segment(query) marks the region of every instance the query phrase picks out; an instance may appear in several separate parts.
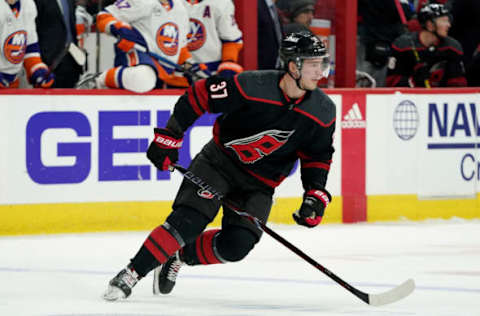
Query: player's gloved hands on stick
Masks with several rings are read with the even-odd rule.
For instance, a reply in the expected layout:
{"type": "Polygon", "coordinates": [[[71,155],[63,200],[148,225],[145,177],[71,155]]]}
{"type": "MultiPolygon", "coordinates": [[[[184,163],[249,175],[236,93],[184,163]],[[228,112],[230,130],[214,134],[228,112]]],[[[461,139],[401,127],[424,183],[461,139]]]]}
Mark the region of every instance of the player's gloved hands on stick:
{"type": "Polygon", "coordinates": [[[425,83],[430,77],[430,70],[426,64],[424,63],[418,63],[414,68],[414,72],[413,79],[415,87],[426,87],[426,83],[425,83]]]}
{"type": "Polygon", "coordinates": [[[30,81],[32,85],[36,88],[50,88],[54,83],[55,79],[55,75],[48,70],[47,68],[41,67],[34,71],[30,77],[30,81]]]}
{"type": "Polygon", "coordinates": [[[178,151],[181,147],[183,142],[183,136],[176,134],[169,129],[161,128],[154,128],[154,139],[151,143],[147,151],[147,157],[158,169],[163,170],[169,170],[169,166],[178,161],[178,157],[179,155],[178,151]]]}
{"type": "Polygon", "coordinates": [[[193,64],[187,61],[182,65],[185,70],[184,75],[190,85],[194,82],[200,79],[207,78],[212,74],[209,71],[207,66],[203,63],[193,63],[193,64]]]}
{"type": "Polygon", "coordinates": [[[7,79],[4,77],[2,73],[0,73],[0,88],[7,88],[9,87],[9,83],[7,79]]]}
{"type": "Polygon", "coordinates": [[[292,214],[294,219],[297,224],[311,228],[317,226],[321,222],[325,209],[331,201],[331,196],[329,192],[325,190],[310,190],[304,194],[303,202],[299,210],[292,214]]]}

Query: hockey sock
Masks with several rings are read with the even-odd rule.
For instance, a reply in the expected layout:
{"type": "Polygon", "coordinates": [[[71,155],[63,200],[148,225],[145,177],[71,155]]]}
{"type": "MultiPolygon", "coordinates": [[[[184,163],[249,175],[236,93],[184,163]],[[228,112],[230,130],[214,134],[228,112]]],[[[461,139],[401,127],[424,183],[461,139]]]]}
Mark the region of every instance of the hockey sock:
{"type": "Polygon", "coordinates": [[[147,238],[135,257],[130,261],[133,268],[139,275],[144,276],[150,271],[160,264],[165,263],[168,259],[171,256],[184,245],[183,239],[180,236],[172,226],[166,222],[166,223],[154,229],[147,238]]]}
{"type": "Polygon", "coordinates": [[[194,242],[187,245],[182,249],[181,258],[184,261],[189,265],[208,264],[212,264],[223,263],[224,261],[220,255],[217,252],[215,244],[216,244],[216,236],[220,231],[218,228],[213,230],[208,230],[201,234],[194,242]]]}
{"type": "Polygon", "coordinates": [[[195,241],[185,246],[181,252],[181,259],[189,265],[208,264],[224,263],[229,262],[234,262],[242,260],[250,251],[258,241],[258,237],[248,229],[237,226],[229,226],[221,230],[208,230],[201,234],[195,241]]]}

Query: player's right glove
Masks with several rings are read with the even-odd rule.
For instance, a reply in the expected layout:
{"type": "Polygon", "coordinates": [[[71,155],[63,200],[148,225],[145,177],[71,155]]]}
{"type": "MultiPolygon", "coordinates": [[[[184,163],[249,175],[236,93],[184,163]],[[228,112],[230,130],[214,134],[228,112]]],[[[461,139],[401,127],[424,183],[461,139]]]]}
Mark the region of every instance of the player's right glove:
{"type": "Polygon", "coordinates": [[[331,201],[331,196],[329,192],[325,190],[317,190],[313,189],[305,193],[304,196],[303,202],[299,210],[292,214],[294,219],[297,224],[311,228],[315,227],[321,222],[325,209],[331,201]]]}
{"type": "Polygon", "coordinates": [[[143,47],[147,47],[145,41],[139,32],[134,29],[129,25],[125,23],[118,21],[110,26],[110,33],[114,36],[118,38],[118,43],[117,41],[116,46],[124,52],[128,52],[132,50],[135,44],[139,44],[143,46],[143,47]]]}
{"type": "Polygon", "coordinates": [[[168,170],[170,166],[178,160],[178,151],[181,147],[183,142],[183,136],[176,134],[169,129],[161,128],[154,128],[154,139],[151,143],[147,151],[147,157],[158,169],[163,170],[168,170]]]}
{"type": "Polygon", "coordinates": [[[8,88],[9,86],[9,81],[4,77],[2,73],[0,73],[0,89],[4,88],[8,88]]]}
{"type": "Polygon", "coordinates": [[[30,79],[30,83],[36,88],[50,88],[54,83],[55,79],[55,75],[49,71],[46,67],[40,67],[37,69],[31,74],[30,79]]]}

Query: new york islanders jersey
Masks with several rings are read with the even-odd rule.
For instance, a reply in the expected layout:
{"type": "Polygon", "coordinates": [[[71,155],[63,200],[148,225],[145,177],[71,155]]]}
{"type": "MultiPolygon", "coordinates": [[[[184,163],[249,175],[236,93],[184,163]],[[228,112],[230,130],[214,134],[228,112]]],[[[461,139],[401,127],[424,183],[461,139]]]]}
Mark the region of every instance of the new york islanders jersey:
{"type": "Polygon", "coordinates": [[[221,113],[214,125],[213,138],[218,147],[233,161],[248,173],[270,187],[276,187],[288,176],[296,161],[300,158],[302,181],[305,190],[316,189],[324,189],[334,150],[332,145],[336,114],[335,105],[332,100],[319,89],[307,92],[302,98],[295,100],[288,98],[278,86],[284,72],[276,71],[246,71],[230,79],[215,76],[197,82],[187,90],[186,94],[181,97],[174,108],[173,117],[182,130],[186,130],[204,112],[221,113]]]}
{"type": "Polygon", "coordinates": [[[234,16],[234,6],[231,0],[183,0],[189,15],[190,29],[188,36],[188,47],[191,54],[195,61],[199,63],[205,63],[211,71],[216,71],[218,66],[222,60],[222,48],[225,43],[233,43],[242,44],[242,33],[239,29],[234,16]]]}
{"type": "Polygon", "coordinates": [[[18,9],[12,10],[7,1],[0,1],[0,72],[9,84],[15,81],[16,77],[20,72],[26,58],[31,58],[40,60],[40,56],[38,44],[38,40],[36,31],[35,20],[37,13],[36,7],[33,0],[19,0],[18,9]]]}
{"type": "MultiPolygon", "coordinates": [[[[168,0],[168,5],[162,5],[159,0],[118,0],[113,4],[108,6],[104,9],[116,18],[129,24],[141,34],[147,45],[149,51],[164,57],[177,64],[182,48],[187,46],[188,22],[188,14],[181,0],[168,0]]],[[[105,13],[98,13],[100,15],[105,13]]]]}

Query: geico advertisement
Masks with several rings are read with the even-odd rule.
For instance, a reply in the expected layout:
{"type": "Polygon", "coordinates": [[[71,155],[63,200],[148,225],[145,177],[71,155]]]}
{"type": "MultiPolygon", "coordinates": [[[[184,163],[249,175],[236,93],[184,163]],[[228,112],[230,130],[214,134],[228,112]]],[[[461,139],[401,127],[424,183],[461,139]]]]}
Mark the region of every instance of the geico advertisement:
{"type": "MultiPolygon", "coordinates": [[[[87,96],[58,95],[26,96],[2,96],[2,106],[0,110],[0,134],[5,150],[0,159],[1,175],[0,186],[0,204],[71,202],[126,201],[142,201],[173,200],[182,178],[179,173],[159,172],[146,158],[145,153],[153,136],[153,126],[165,126],[178,96],[138,96],[132,95],[110,96],[87,96]]],[[[194,156],[212,136],[212,126],[216,115],[206,114],[199,118],[185,134],[183,147],[180,151],[179,163],[187,167],[194,156]]],[[[285,181],[277,191],[277,195],[288,196],[301,196],[302,190],[298,169],[296,174],[285,181]]],[[[329,183],[333,183],[333,192],[339,194],[339,162],[332,172],[329,183]]]]}
{"type": "Polygon", "coordinates": [[[368,129],[367,137],[368,149],[367,168],[370,178],[367,193],[372,194],[399,193],[418,194],[419,198],[452,197],[471,197],[478,191],[477,186],[479,179],[479,141],[480,127],[479,123],[480,113],[479,94],[435,94],[413,95],[399,93],[392,95],[384,95],[368,96],[368,129]]]}

